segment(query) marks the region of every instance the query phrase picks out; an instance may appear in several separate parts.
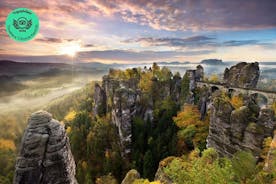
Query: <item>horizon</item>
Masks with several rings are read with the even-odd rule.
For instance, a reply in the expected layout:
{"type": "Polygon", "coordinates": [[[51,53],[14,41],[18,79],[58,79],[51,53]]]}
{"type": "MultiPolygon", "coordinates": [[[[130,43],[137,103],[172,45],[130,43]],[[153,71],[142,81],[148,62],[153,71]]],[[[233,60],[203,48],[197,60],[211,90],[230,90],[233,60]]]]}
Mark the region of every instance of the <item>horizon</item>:
{"type": "Polygon", "coordinates": [[[116,2],[94,1],[77,1],[67,0],[62,2],[40,1],[39,6],[35,3],[4,0],[0,2],[1,11],[0,16],[0,33],[1,39],[0,60],[14,60],[20,62],[45,62],[49,63],[98,62],[106,64],[116,63],[121,64],[137,64],[159,62],[187,62],[195,63],[207,59],[217,58],[226,61],[237,62],[241,61],[254,62],[276,62],[276,15],[274,11],[276,7],[276,1],[270,0],[263,2],[255,0],[249,2],[241,1],[219,1],[211,0],[199,2],[191,1],[175,1],[171,2],[165,1],[149,2],[139,1],[135,2],[117,0],[116,2]],[[38,34],[33,40],[23,43],[16,42],[9,38],[5,29],[5,20],[10,11],[19,7],[25,7],[33,10],[38,16],[40,20],[40,30],[38,34]]]}
{"type": "MultiPolygon", "coordinates": [[[[0,62],[7,62],[33,64],[33,63],[42,64],[69,64],[67,65],[76,64],[93,64],[112,65],[146,65],[155,63],[160,64],[164,64],[168,65],[172,64],[200,64],[207,65],[203,63],[200,63],[205,60],[219,60],[221,59],[212,58],[214,59],[204,59],[200,61],[193,61],[195,62],[187,61],[161,61],[147,62],[143,62],[137,63],[139,62],[129,63],[119,63],[115,62],[111,63],[107,63],[95,61],[91,62],[74,62],[70,63],[66,62],[43,62],[25,61],[17,61],[13,59],[4,59],[0,58],[0,62]]],[[[242,62],[251,63],[257,62],[261,64],[276,64],[276,61],[225,61],[221,60],[223,64],[233,64],[242,62]]],[[[209,65],[218,65],[216,64],[206,64],[209,65]]]]}

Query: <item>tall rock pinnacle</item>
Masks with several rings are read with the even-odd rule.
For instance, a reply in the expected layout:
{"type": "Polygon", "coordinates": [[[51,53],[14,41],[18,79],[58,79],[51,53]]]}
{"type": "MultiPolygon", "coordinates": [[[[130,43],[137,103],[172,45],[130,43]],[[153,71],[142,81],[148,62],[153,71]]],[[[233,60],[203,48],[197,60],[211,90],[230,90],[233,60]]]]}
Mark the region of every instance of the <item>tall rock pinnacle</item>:
{"type": "Polygon", "coordinates": [[[35,184],[77,184],[75,177],[75,164],[73,156],[70,149],[69,139],[66,135],[65,130],[63,125],[56,120],[52,119],[52,115],[44,111],[39,111],[32,114],[28,121],[28,125],[23,136],[20,150],[18,158],[17,157],[16,168],[14,178],[14,184],[35,184]]]}

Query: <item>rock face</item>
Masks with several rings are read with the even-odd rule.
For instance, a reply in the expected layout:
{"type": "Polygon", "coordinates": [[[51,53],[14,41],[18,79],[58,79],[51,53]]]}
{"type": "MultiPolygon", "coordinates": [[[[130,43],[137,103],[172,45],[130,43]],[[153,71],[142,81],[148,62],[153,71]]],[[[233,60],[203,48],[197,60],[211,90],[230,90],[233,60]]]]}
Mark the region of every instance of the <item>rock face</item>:
{"type": "Polygon", "coordinates": [[[137,104],[139,100],[139,95],[134,91],[131,89],[121,88],[117,90],[116,91],[113,98],[112,112],[111,110],[112,116],[112,122],[117,126],[121,143],[122,148],[123,152],[123,155],[127,155],[130,154],[131,149],[131,135],[133,118],[137,113],[138,104],[137,104]]]}
{"type": "Polygon", "coordinates": [[[73,156],[70,149],[69,139],[66,135],[65,131],[64,126],[57,121],[52,118],[51,114],[44,111],[38,111],[40,112],[33,113],[29,119],[28,125],[23,136],[19,155],[17,159],[15,172],[14,179],[14,184],[35,184],[33,183],[42,184],[77,184],[75,177],[75,164],[73,156]]]}
{"type": "Polygon", "coordinates": [[[103,90],[99,84],[95,84],[94,100],[93,109],[93,113],[98,115],[102,115],[106,113],[106,94],[104,90],[103,90]]]}
{"type": "Polygon", "coordinates": [[[140,174],[137,170],[133,169],[129,171],[128,172],[123,180],[121,184],[133,184],[133,183],[136,179],[140,179],[140,174]]]}
{"type": "Polygon", "coordinates": [[[165,167],[175,159],[178,157],[169,156],[171,157],[168,157],[159,162],[159,166],[157,172],[156,172],[154,180],[156,181],[160,181],[160,183],[165,184],[173,184],[173,181],[168,177],[164,171],[164,167],[165,167]]]}
{"type": "Polygon", "coordinates": [[[230,69],[226,68],[224,72],[224,83],[229,86],[232,86],[246,88],[255,88],[257,84],[259,77],[260,73],[259,68],[259,64],[258,62],[252,63],[241,62],[236,65],[232,66],[230,69]]]}
{"type": "Polygon", "coordinates": [[[276,171],[275,160],[276,162],[276,134],[275,132],[274,137],[270,145],[270,147],[265,163],[264,169],[266,172],[270,172],[271,173],[276,171]]]}
{"type": "MultiPolygon", "coordinates": [[[[122,154],[122,156],[127,157],[130,155],[132,138],[132,126],[134,117],[139,117],[146,121],[153,121],[153,108],[155,101],[163,100],[170,96],[175,102],[180,101],[181,85],[181,77],[176,75],[172,77],[167,81],[159,81],[155,75],[150,79],[151,87],[151,92],[146,94],[140,89],[139,85],[140,79],[140,75],[137,69],[135,68],[129,70],[132,76],[126,79],[118,77],[116,77],[120,71],[117,71],[113,69],[110,69],[109,74],[103,77],[102,87],[96,84],[95,89],[94,103],[96,108],[94,108],[94,113],[99,116],[99,107],[105,104],[105,108],[106,112],[111,114],[112,123],[116,125],[120,139],[122,154]]],[[[152,72],[152,70],[144,69],[144,71],[139,72],[152,72]]],[[[198,75],[201,75],[201,68],[199,68],[198,75]]]]}
{"type": "Polygon", "coordinates": [[[199,64],[196,68],[195,75],[195,80],[198,81],[202,81],[204,77],[204,68],[200,65],[199,64]]]}
{"type": "Polygon", "coordinates": [[[263,141],[265,137],[272,136],[274,128],[276,124],[274,118],[274,113],[271,109],[267,108],[263,108],[257,114],[248,106],[243,106],[239,108],[234,109],[229,101],[224,98],[220,97],[215,97],[212,104],[211,108],[210,121],[209,134],[207,138],[207,148],[212,147],[216,149],[220,155],[229,156],[240,150],[246,150],[251,151],[257,158],[261,151],[263,141]]]}
{"type": "Polygon", "coordinates": [[[196,87],[196,82],[201,81],[203,80],[204,76],[204,70],[202,66],[200,65],[199,64],[196,68],[196,70],[188,70],[186,71],[186,75],[188,75],[189,81],[189,92],[190,94],[188,96],[186,101],[191,104],[193,104],[195,100],[195,90],[197,86],[196,87]]]}

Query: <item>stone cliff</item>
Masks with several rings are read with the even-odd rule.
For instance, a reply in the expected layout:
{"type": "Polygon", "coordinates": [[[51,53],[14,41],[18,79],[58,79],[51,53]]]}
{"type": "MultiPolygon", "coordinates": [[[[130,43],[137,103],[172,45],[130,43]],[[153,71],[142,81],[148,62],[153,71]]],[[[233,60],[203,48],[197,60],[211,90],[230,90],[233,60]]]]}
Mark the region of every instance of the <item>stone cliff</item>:
{"type": "MultiPolygon", "coordinates": [[[[146,69],[139,71],[135,68],[129,70],[131,76],[126,79],[123,77],[116,77],[117,73],[120,72],[123,76],[122,71],[118,71],[110,68],[109,74],[103,77],[102,87],[96,84],[95,88],[94,103],[95,103],[94,110],[95,115],[99,115],[103,112],[106,113],[110,113],[112,122],[118,129],[118,133],[120,137],[122,152],[122,156],[128,156],[131,150],[130,148],[132,135],[131,135],[133,119],[135,117],[139,117],[145,120],[145,121],[153,119],[153,107],[156,101],[163,100],[170,97],[176,102],[180,102],[181,82],[181,77],[175,75],[174,77],[171,73],[167,74],[171,76],[168,80],[164,81],[153,75],[152,77],[148,79],[151,85],[151,92],[146,92],[142,90],[140,85],[141,77],[139,72],[146,73],[153,73],[151,69],[146,69]]],[[[201,73],[201,70],[197,71],[201,73]]]]}
{"type": "Polygon", "coordinates": [[[259,77],[260,73],[259,68],[259,62],[251,63],[242,62],[229,68],[231,69],[226,68],[224,72],[224,83],[229,86],[233,86],[247,88],[255,88],[257,84],[259,77]]]}
{"type": "Polygon", "coordinates": [[[230,102],[223,97],[218,96],[214,98],[210,110],[210,121],[209,134],[207,140],[207,147],[212,147],[216,149],[221,155],[231,156],[236,152],[240,150],[246,150],[251,151],[257,158],[261,151],[264,138],[272,136],[276,123],[274,119],[274,113],[272,109],[268,108],[263,108],[256,113],[247,105],[242,106],[236,109],[232,106],[230,102]]]}
{"type": "Polygon", "coordinates": [[[73,156],[70,149],[69,139],[66,135],[65,131],[64,126],[57,121],[52,118],[51,114],[44,111],[38,111],[40,112],[33,113],[29,119],[28,125],[25,131],[24,135],[22,139],[21,147],[18,158],[17,157],[16,168],[14,178],[14,184],[20,184],[22,183],[27,184],[73,184],[77,184],[75,177],[75,164],[73,156]]]}
{"type": "MultiPolygon", "coordinates": [[[[230,156],[240,150],[247,150],[252,152],[258,158],[261,151],[264,138],[268,137],[273,135],[273,131],[275,128],[276,123],[274,117],[274,112],[270,107],[266,106],[260,109],[257,102],[257,94],[250,95],[246,94],[238,94],[243,96],[243,106],[236,108],[234,108],[227,97],[223,96],[221,91],[217,91],[212,94],[210,105],[210,121],[209,134],[207,140],[207,147],[213,147],[222,155],[230,156]]],[[[231,69],[226,68],[224,75],[224,81],[227,87],[228,86],[250,88],[255,88],[259,77],[259,68],[258,63],[247,63],[243,62],[229,68],[231,69]]]]}
{"type": "Polygon", "coordinates": [[[276,158],[276,131],[274,134],[274,137],[270,145],[270,148],[266,159],[265,162],[264,170],[270,173],[272,173],[276,171],[276,164],[275,166],[276,158]]]}

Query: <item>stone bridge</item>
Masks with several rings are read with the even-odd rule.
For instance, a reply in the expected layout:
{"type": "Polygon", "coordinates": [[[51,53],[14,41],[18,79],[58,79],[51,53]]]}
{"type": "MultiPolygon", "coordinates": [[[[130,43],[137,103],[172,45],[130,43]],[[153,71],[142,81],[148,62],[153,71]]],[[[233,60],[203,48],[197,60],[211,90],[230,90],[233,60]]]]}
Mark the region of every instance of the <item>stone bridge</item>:
{"type": "Polygon", "coordinates": [[[227,93],[235,94],[236,93],[240,93],[250,95],[257,94],[262,96],[266,98],[266,101],[268,105],[270,105],[274,103],[272,102],[276,102],[276,92],[274,91],[269,91],[257,89],[245,88],[230,86],[226,86],[225,84],[221,83],[217,83],[201,81],[197,81],[196,84],[199,87],[203,87],[205,86],[209,88],[212,92],[218,89],[227,93]]]}

